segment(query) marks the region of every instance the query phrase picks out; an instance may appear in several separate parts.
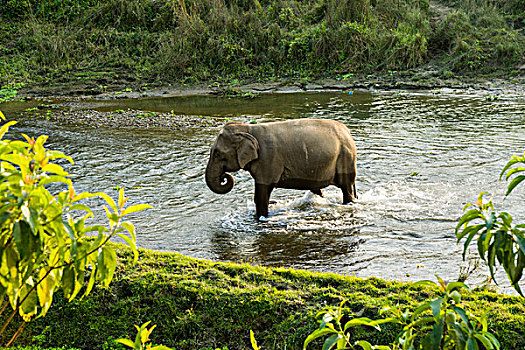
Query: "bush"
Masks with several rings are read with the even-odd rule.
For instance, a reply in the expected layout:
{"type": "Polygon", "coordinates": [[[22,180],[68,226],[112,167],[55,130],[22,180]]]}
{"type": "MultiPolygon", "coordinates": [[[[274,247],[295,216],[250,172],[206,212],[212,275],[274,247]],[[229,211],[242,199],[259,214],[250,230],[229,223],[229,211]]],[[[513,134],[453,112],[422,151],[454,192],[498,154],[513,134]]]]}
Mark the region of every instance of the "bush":
{"type": "MultiPolygon", "coordinates": [[[[483,2],[478,6],[467,5],[464,1],[451,3],[455,6],[445,18],[433,21],[428,1],[369,1],[316,0],[300,1],[277,0],[265,1],[226,1],[198,0],[194,1],[118,0],[33,0],[25,2],[9,2],[10,6],[1,8],[3,18],[7,20],[4,58],[10,63],[0,61],[0,85],[32,76],[31,80],[39,82],[76,79],[70,72],[112,70],[122,78],[151,82],[160,79],[182,79],[190,77],[195,80],[268,77],[285,75],[296,77],[411,69],[441,59],[447,71],[466,72],[482,69],[487,73],[502,69],[513,70],[520,65],[525,45],[523,37],[506,18],[502,8],[483,2]]],[[[516,17],[519,11],[510,6],[504,6],[504,10],[516,17]]]]}
{"type": "Polygon", "coordinates": [[[7,346],[12,345],[22,331],[26,322],[46,315],[53,302],[55,291],[61,289],[65,298],[71,302],[82,291],[82,297],[88,296],[96,281],[107,287],[113,278],[117,260],[115,251],[106,244],[117,235],[126,241],[134,253],[135,263],[138,253],[135,244],[135,229],[132,223],[121,221],[124,216],[151,207],[143,204],[123,208],[127,200],[121,189],[118,203],[102,192],[93,194],[86,192],[77,194],[67,172],[56,161],[61,159],[73,162],[71,158],[60,152],[48,150],[43,146],[48,137],[40,136],[36,139],[23,134],[25,141],[4,139],[9,127],[17,122],[11,121],[3,125],[0,130],[0,298],[2,305],[0,315],[3,322],[0,331],[0,340],[7,337],[7,328],[17,313],[24,319],[12,334],[7,346]],[[86,220],[93,216],[92,210],[82,200],[97,197],[105,201],[108,223],[107,227],[102,225],[86,226],[86,220]],[[12,311],[7,315],[3,315],[11,305],[12,311]],[[68,189],[60,191],[64,186],[68,189]],[[128,236],[122,232],[127,230],[128,236]]]}
{"type": "MultiPolygon", "coordinates": [[[[465,212],[461,218],[456,228],[456,235],[459,243],[461,239],[466,238],[464,245],[463,260],[469,246],[477,235],[477,246],[480,257],[488,264],[492,278],[495,282],[494,269],[497,260],[499,264],[503,266],[511,284],[520,295],[524,296],[519,284],[525,268],[525,224],[513,224],[513,217],[508,212],[496,213],[492,200],[486,203],[484,199],[485,192],[481,192],[476,203],[469,203],[464,207],[465,212]]],[[[508,185],[505,196],[509,195],[517,186],[525,180],[525,166],[525,151],[523,156],[513,156],[503,169],[499,178],[506,174],[506,180],[512,179],[508,185]]]]}

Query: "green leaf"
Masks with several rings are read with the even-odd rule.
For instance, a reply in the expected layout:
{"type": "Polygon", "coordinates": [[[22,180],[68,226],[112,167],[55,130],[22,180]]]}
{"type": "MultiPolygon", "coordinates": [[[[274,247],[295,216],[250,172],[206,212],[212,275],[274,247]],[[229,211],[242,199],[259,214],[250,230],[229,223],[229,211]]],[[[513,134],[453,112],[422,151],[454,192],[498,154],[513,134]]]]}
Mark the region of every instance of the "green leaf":
{"type": "Polygon", "coordinates": [[[511,227],[512,223],[513,220],[511,215],[509,213],[503,212],[497,216],[502,220],[505,226],[509,228],[511,227]]]}
{"type": "Polygon", "coordinates": [[[504,167],[501,172],[500,175],[499,179],[501,180],[501,179],[506,171],[507,170],[512,166],[517,163],[520,162],[520,156],[514,155],[511,158],[504,167]]]}
{"type": "MultiPolygon", "coordinates": [[[[354,343],[354,347],[359,346],[363,349],[366,350],[372,350],[372,346],[369,342],[361,340],[354,343]]],[[[389,350],[391,349],[389,348],[388,348],[389,350]]]]}
{"type": "Polygon", "coordinates": [[[488,350],[491,350],[495,348],[490,340],[490,339],[485,336],[481,334],[474,334],[473,336],[482,343],[484,347],[488,350]]]}
{"type": "Polygon", "coordinates": [[[132,341],[128,339],[120,338],[121,339],[116,339],[115,342],[118,343],[122,344],[129,347],[133,349],[140,350],[140,348],[136,348],[134,343],[132,341]]]}
{"type": "Polygon", "coordinates": [[[323,345],[322,350],[329,350],[343,337],[339,334],[334,334],[326,339],[323,345]]]}
{"type": "Polygon", "coordinates": [[[508,196],[514,189],[514,188],[524,180],[525,180],[525,175],[521,175],[516,177],[510,182],[510,183],[507,188],[507,190],[505,194],[505,196],[508,196]]]}
{"type": "Polygon", "coordinates": [[[476,340],[469,336],[469,338],[467,340],[467,350],[479,350],[479,347],[476,341],[476,340]]]}
{"type": "Polygon", "coordinates": [[[5,155],[0,155],[0,159],[19,166],[22,170],[23,169],[27,172],[29,165],[29,160],[27,157],[17,154],[3,154],[5,155]]]}
{"type": "Polygon", "coordinates": [[[132,251],[134,256],[133,261],[133,265],[135,265],[137,263],[138,259],[138,251],[135,242],[127,236],[122,234],[118,234],[116,235],[126,241],[132,251]]]}
{"type": "Polygon", "coordinates": [[[434,317],[422,317],[411,323],[405,328],[416,328],[422,325],[424,325],[430,323],[435,323],[436,321],[434,317]]]}
{"type": "Polygon", "coordinates": [[[33,316],[37,314],[38,308],[38,297],[35,289],[33,289],[34,284],[33,284],[32,280],[28,280],[22,287],[20,293],[20,298],[21,302],[19,310],[20,315],[23,317],[26,322],[33,316]],[[31,281],[31,283],[27,282],[31,281]]]}
{"type": "Polygon", "coordinates": [[[72,158],[59,151],[51,150],[48,151],[49,156],[53,159],[64,159],[68,160],[70,164],[74,164],[74,162],[72,158]]]}
{"type": "Polygon", "coordinates": [[[91,198],[96,196],[96,194],[93,194],[88,192],[84,192],[75,196],[71,201],[71,203],[75,203],[76,202],[87,198],[91,198]]]}
{"type": "Polygon", "coordinates": [[[325,328],[326,324],[327,324],[333,320],[333,316],[329,313],[324,313],[320,324],[319,329],[321,329],[325,328]]]}
{"type": "Polygon", "coordinates": [[[443,337],[444,323],[444,319],[440,319],[433,327],[433,331],[430,333],[431,345],[432,349],[439,350],[440,348],[441,341],[443,337]]]}
{"type": "Polygon", "coordinates": [[[150,205],[146,204],[137,204],[139,205],[134,205],[127,208],[123,210],[122,214],[123,216],[126,215],[137,212],[152,208],[154,208],[150,205]]]}
{"type": "Polygon", "coordinates": [[[453,300],[456,305],[460,303],[461,297],[460,293],[456,290],[454,290],[450,295],[451,299],[453,300]]]}
{"type": "Polygon", "coordinates": [[[86,205],[82,204],[75,204],[70,207],[70,210],[80,210],[84,211],[88,213],[90,217],[94,217],[94,215],[90,207],[86,205]]]}
{"type": "Polygon", "coordinates": [[[14,224],[13,229],[13,237],[15,241],[16,247],[20,256],[21,260],[29,259],[34,253],[38,253],[40,251],[36,249],[36,242],[37,237],[32,234],[30,227],[25,221],[19,221],[14,224]]]}
{"type": "Polygon", "coordinates": [[[120,225],[129,232],[131,239],[135,242],[136,242],[136,238],[135,227],[131,222],[122,222],[120,225]]]}
{"type": "Polygon", "coordinates": [[[51,173],[64,177],[69,177],[70,175],[65,171],[63,169],[60,165],[53,163],[49,163],[43,167],[42,170],[43,172],[47,172],[51,173]]]}
{"type": "Polygon", "coordinates": [[[69,185],[72,183],[70,179],[63,176],[55,175],[50,175],[52,176],[47,176],[40,179],[39,184],[40,185],[46,185],[52,183],[63,183],[69,185]]]}
{"type": "Polygon", "coordinates": [[[450,292],[457,289],[465,289],[468,291],[470,291],[469,286],[462,282],[451,282],[447,284],[446,291],[449,292],[450,292]]]}
{"type": "MultiPolygon", "coordinates": [[[[495,273],[494,268],[495,264],[496,252],[496,247],[495,243],[492,243],[489,247],[486,262],[487,260],[487,264],[489,267],[489,272],[490,270],[492,280],[497,284],[495,277],[495,273]]],[[[485,256],[481,256],[482,259],[485,260],[485,256]]]]}
{"type": "Polygon", "coordinates": [[[364,318],[355,318],[350,320],[345,324],[344,329],[345,333],[350,327],[359,326],[370,326],[379,329],[379,328],[376,324],[372,324],[373,321],[371,319],[363,317],[364,318]]]}
{"type": "Polygon", "coordinates": [[[42,308],[42,313],[44,316],[51,305],[53,298],[54,290],[56,286],[56,278],[54,272],[49,270],[52,268],[48,266],[40,271],[38,279],[40,282],[37,286],[37,293],[41,308],[42,308]]]}
{"type": "Polygon", "coordinates": [[[108,286],[112,279],[116,266],[117,261],[117,257],[115,251],[111,248],[107,246],[104,246],[99,253],[97,260],[97,278],[104,286],[108,286]]]}
{"type": "Polygon", "coordinates": [[[317,329],[306,338],[303,345],[303,350],[305,350],[308,344],[317,339],[325,335],[331,334],[335,333],[335,330],[329,328],[325,328],[323,329],[317,329]]]}
{"type": "MultiPolygon", "coordinates": [[[[10,121],[2,125],[2,126],[0,130],[0,139],[4,139],[3,138],[8,131],[9,128],[17,123],[17,121],[10,121]]],[[[2,120],[6,120],[5,119],[4,115],[0,113],[0,117],[2,120]]]]}
{"type": "Polygon", "coordinates": [[[455,232],[459,243],[459,240],[466,234],[458,235],[459,228],[463,225],[469,222],[478,218],[483,219],[485,219],[484,215],[477,209],[471,209],[461,217],[459,222],[456,227],[455,232]]]}
{"type": "Polygon", "coordinates": [[[514,235],[514,237],[519,248],[524,255],[525,253],[525,237],[521,237],[517,235],[514,235]]]}
{"type": "Polygon", "coordinates": [[[412,285],[414,286],[427,285],[427,286],[436,287],[437,284],[434,282],[430,280],[421,280],[416,282],[412,285]]]}
{"type": "Polygon", "coordinates": [[[92,264],[92,270],[90,273],[90,277],[87,285],[83,295],[82,294],[81,300],[90,293],[94,285],[96,278],[96,265],[94,264],[92,264]]]}
{"type": "Polygon", "coordinates": [[[466,313],[462,308],[456,306],[452,306],[453,310],[459,315],[465,324],[468,328],[469,329],[473,329],[467,314],[466,313]]]}
{"type": "MultiPolygon", "coordinates": [[[[514,168],[509,170],[509,171],[506,175],[506,180],[507,180],[513,175],[520,172],[525,172],[525,167],[516,167],[514,168]]],[[[523,160],[524,162],[525,160],[525,159],[523,160]]]]}
{"type": "Polygon", "coordinates": [[[260,348],[257,343],[253,330],[250,330],[250,339],[252,347],[253,350],[260,350],[260,348]]]}
{"type": "Polygon", "coordinates": [[[104,199],[108,205],[112,208],[115,213],[119,212],[116,204],[112,198],[108,195],[102,192],[98,192],[94,194],[94,195],[98,196],[104,199]]]}
{"type": "Polygon", "coordinates": [[[390,317],[390,318],[381,319],[377,320],[372,320],[370,323],[370,325],[375,327],[375,326],[387,323],[398,323],[399,321],[395,318],[390,317]]]}
{"type": "Polygon", "coordinates": [[[491,333],[487,332],[483,332],[483,335],[490,339],[495,348],[496,349],[500,349],[500,344],[499,342],[491,333]]]}
{"type": "Polygon", "coordinates": [[[433,315],[436,320],[438,319],[440,314],[442,301],[443,301],[443,298],[439,298],[434,300],[429,303],[433,315]]]}
{"type": "Polygon", "coordinates": [[[119,191],[119,197],[118,202],[120,210],[121,209],[123,208],[125,201],[124,194],[124,192],[123,188],[120,188],[119,191]]]}
{"type": "Polygon", "coordinates": [[[412,316],[412,320],[416,320],[414,319],[420,315],[420,314],[429,309],[431,309],[430,303],[428,302],[426,302],[417,307],[412,316]]]}

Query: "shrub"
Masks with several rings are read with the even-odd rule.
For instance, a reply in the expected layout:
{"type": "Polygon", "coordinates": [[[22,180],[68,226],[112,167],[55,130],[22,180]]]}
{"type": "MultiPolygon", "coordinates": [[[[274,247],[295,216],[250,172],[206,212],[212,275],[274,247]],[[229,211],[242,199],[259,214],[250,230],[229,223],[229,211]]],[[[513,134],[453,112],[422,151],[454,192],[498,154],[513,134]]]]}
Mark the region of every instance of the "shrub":
{"type": "MultiPolygon", "coordinates": [[[[456,233],[458,244],[461,239],[466,238],[463,253],[463,260],[469,246],[477,235],[477,244],[479,255],[488,265],[493,280],[495,280],[494,269],[497,260],[499,264],[503,266],[511,284],[520,295],[524,296],[518,283],[522,277],[525,266],[525,224],[514,225],[512,216],[508,212],[496,213],[492,200],[485,203],[484,198],[485,192],[481,192],[476,203],[469,203],[464,207],[465,212],[461,218],[456,228],[456,233]]],[[[500,179],[506,172],[506,180],[512,179],[508,185],[505,196],[509,195],[519,184],[525,180],[525,166],[525,151],[523,156],[513,156],[503,169],[500,175],[500,179]]]]}
{"type": "Polygon", "coordinates": [[[464,284],[460,282],[445,283],[441,278],[437,277],[439,284],[429,281],[420,281],[414,285],[427,285],[439,287],[440,297],[426,301],[412,309],[408,308],[404,310],[398,307],[385,307],[381,312],[391,317],[377,320],[372,320],[366,317],[352,318],[347,321],[343,321],[347,311],[343,307],[345,300],[337,309],[330,307],[318,313],[317,317],[321,319],[319,328],[306,338],[303,346],[303,350],[313,341],[321,337],[330,336],[324,341],[323,349],[338,349],[391,350],[390,346],[385,345],[373,346],[370,342],[362,340],[354,340],[350,332],[353,327],[374,327],[380,330],[380,324],[395,323],[403,326],[402,330],[397,335],[392,345],[393,349],[422,350],[457,349],[479,349],[480,345],[487,349],[500,349],[500,343],[488,330],[487,314],[478,317],[471,315],[461,307],[461,291],[469,288],[464,284]]]}
{"type": "Polygon", "coordinates": [[[83,297],[89,294],[96,281],[107,287],[112,280],[117,260],[115,250],[106,245],[112,237],[118,236],[128,243],[134,254],[134,261],[139,257],[135,244],[135,229],[132,223],[122,221],[124,216],[151,207],[143,204],[123,208],[127,200],[120,190],[118,203],[104,193],[76,193],[69,175],[56,161],[61,159],[73,162],[71,158],[58,151],[47,150],[44,145],[48,137],[42,135],[35,139],[23,134],[25,141],[4,139],[5,133],[17,122],[11,121],[3,125],[0,130],[0,298],[3,304],[0,315],[3,322],[0,332],[0,336],[6,337],[6,329],[17,313],[24,319],[7,344],[11,345],[21,333],[25,323],[36,317],[45,316],[51,305],[56,290],[61,289],[69,302],[81,293],[83,297]],[[108,226],[97,225],[87,226],[86,222],[94,213],[82,200],[97,197],[105,201],[108,226]],[[5,317],[1,314],[6,312],[9,304],[13,310],[5,317]]]}

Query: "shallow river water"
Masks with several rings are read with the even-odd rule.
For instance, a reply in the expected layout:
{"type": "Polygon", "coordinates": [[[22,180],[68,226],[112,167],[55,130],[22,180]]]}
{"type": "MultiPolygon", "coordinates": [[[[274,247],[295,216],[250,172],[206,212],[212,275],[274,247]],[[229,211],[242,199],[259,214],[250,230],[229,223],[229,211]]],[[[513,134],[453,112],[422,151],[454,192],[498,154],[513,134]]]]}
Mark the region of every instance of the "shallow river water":
{"type": "MultiPolygon", "coordinates": [[[[525,100],[523,96],[512,96],[490,101],[481,93],[380,93],[358,92],[352,95],[341,92],[270,94],[251,99],[231,99],[203,96],[79,102],[73,108],[107,111],[130,108],[162,112],[172,110],[176,113],[219,117],[260,122],[283,119],[312,117],[337,119],[347,125],[354,137],[358,150],[357,202],[352,205],[341,205],[342,196],[338,188],[327,188],[324,199],[305,191],[275,189],[269,218],[265,223],[254,220],[253,180],[244,170],[235,174],[236,186],[226,195],[213,194],[206,186],[203,175],[210,148],[219,129],[198,127],[184,130],[158,129],[154,130],[90,128],[25,117],[17,113],[23,105],[1,105],[8,116],[20,120],[13,132],[34,135],[49,134],[48,147],[61,150],[74,158],[75,164],[69,168],[78,191],[104,191],[116,197],[116,186],[123,187],[133,203],[149,203],[155,208],[131,218],[137,227],[139,246],[164,251],[176,251],[193,257],[334,272],[362,277],[372,276],[398,280],[434,279],[434,273],[446,279],[457,279],[461,267],[467,265],[461,258],[461,245],[456,244],[454,229],[465,204],[476,200],[479,191],[488,191],[494,199],[497,209],[509,211],[517,219],[525,220],[525,186],[518,187],[503,203],[505,181],[498,181],[500,170],[513,154],[522,154],[525,147],[525,100]]],[[[466,283],[479,284],[487,277],[488,270],[481,266],[466,283]]],[[[498,275],[504,291],[509,291],[503,269],[499,269],[498,275]]]]}

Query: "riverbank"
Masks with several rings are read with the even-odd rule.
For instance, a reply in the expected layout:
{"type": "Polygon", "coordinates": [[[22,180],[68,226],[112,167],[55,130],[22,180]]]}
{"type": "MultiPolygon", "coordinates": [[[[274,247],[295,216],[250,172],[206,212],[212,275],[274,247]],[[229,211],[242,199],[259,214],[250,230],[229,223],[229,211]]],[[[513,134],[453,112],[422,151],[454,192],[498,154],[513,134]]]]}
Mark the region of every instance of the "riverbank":
{"type": "MultiPolygon", "coordinates": [[[[88,298],[67,303],[60,295],[46,317],[27,324],[19,344],[72,347],[84,349],[118,349],[113,340],[120,337],[135,337],[134,325],[151,320],[157,327],[151,337],[154,343],[160,343],[179,349],[250,349],[250,330],[254,331],[257,340],[263,349],[300,349],[304,340],[318,325],[314,318],[315,314],[325,306],[337,306],[344,298],[350,311],[365,317],[380,318],[379,310],[388,305],[411,306],[435,295],[436,291],[427,287],[415,287],[410,283],[389,282],[375,278],[363,279],[347,276],[281,268],[270,268],[223,262],[214,262],[190,258],[176,253],[165,253],[141,249],[138,265],[133,266],[131,253],[125,246],[117,245],[119,261],[115,279],[108,289],[95,288],[88,298]]],[[[488,311],[489,330],[500,340],[502,349],[522,349],[525,345],[525,308],[521,298],[482,291],[476,291],[466,295],[465,308],[478,316],[488,311]]],[[[356,329],[356,337],[380,344],[392,342],[398,329],[396,325],[384,325],[382,333],[369,329],[356,329]]]]}
{"type": "Polygon", "coordinates": [[[370,91],[433,91],[446,89],[452,92],[476,91],[480,93],[501,94],[514,94],[525,95],[525,65],[522,74],[511,80],[494,77],[474,77],[470,76],[454,77],[442,77],[438,71],[420,69],[403,72],[392,72],[384,74],[357,75],[345,78],[323,78],[281,79],[274,81],[260,81],[246,80],[241,82],[236,79],[222,83],[210,81],[191,84],[184,84],[180,83],[151,85],[145,90],[140,84],[129,84],[123,85],[118,83],[101,91],[91,84],[82,84],[72,83],[63,85],[39,86],[23,86],[18,89],[16,98],[21,99],[57,98],[78,99],[114,99],[160,97],[188,96],[195,95],[213,95],[225,97],[239,97],[254,98],[263,93],[286,93],[365,90],[370,91]]]}
{"type": "Polygon", "coordinates": [[[483,88],[489,86],[524,84],[525,39],[524,35],[525,11],[522,1],[514,0],[496,4],[488,1],[369,1],[311,0],[302,2],[274,0],[262,3],[255,1],[227,3],[219,1],[171,2],[124,0],[99,1],[95,0],[74,0],[63,6],[58,1],[40,1],[10,2],[0,9],[0,90],[9,93],[16,89],[24,96],[106,96],[111,94],[132,92],[134,96],[207,90],[229,93],[236,89],[249,91],[274,86],[275,90],[288,89],[328,88],[342,85],[346,88],[389,89],[483,88]]]}

